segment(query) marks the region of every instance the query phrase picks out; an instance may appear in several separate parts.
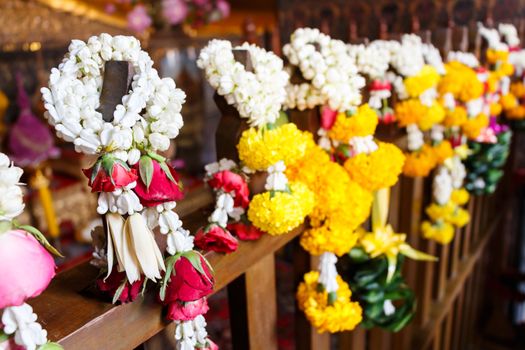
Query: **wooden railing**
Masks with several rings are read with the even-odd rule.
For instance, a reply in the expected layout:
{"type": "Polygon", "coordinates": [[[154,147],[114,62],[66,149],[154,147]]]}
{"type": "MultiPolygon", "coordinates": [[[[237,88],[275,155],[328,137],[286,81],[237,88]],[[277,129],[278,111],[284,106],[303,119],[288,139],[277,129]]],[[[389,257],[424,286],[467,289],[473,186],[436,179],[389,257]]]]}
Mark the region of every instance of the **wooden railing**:
{"type": "MultiPolygon", "coordinates": [[[[297,307],[295,321],[295,343],[297,349],[325,350],[330,348],[332,340],[337,337],[338,348],[355,350],[412,349],[468,349],[477,343],[475,335],[478,305],[483,298],[485,278],[483,260],[494,234],[502,230],[502,215],[505,211],[506,186],[504,181],[498,194],[490,196],[472,197],[468,207],[472,220],[465,228],[457,231],[453,242],[446,247],[420,238],[420,223],[425,218],[424,209],[431,201],[431,179],[412,179],[403,177],[392,190],[389,221],[397,232],[406,232],[410,245],[439,257],[439,263],[429,263],[406,261],[404,275],[410,287],[415,290],[418,301],[418,310],[414,321],[402,331],[393,334],[379,329],[365,330],[359,326],[355,331],[333,335],[319,334],[311,327],[297,307]]],[[[92,284],[99,271],[86,263],[58,275],[43,294],[30,302],[52,341],[60,342],[67,349],[134,349],[163,330],[173,333],[173,326],[163,320],[161,308],[156,301],[153,291],[147,292],[145,297],[129,304],[116,306],[100,298],[92,284]]],[[[277,317],[275,263],[275,253],[287,244],[293,252],[295,286],[301,280],[304,273],[316,266],[316,258],[308,256],[297,243],[297,238],[305,227],[301,227],[280,237],[264,236],[256,242],[241,242],[237,251],[229,256],[209,252],[206,256],[215,270],[216,286],[215,292],[227,287],[231,324],[233,349],[277,349],[277,317]]],[[[204,188],[192,193],[176,207],[186,227],[193,232],[204,223],[212,205],[212,194],[204,188]]],[[[378,138],[399,143],[404,142],[400,132],[390,127],[379,130],[378,138]]],[[[450,47],[450,32],[444,42],[450,47]]]]}

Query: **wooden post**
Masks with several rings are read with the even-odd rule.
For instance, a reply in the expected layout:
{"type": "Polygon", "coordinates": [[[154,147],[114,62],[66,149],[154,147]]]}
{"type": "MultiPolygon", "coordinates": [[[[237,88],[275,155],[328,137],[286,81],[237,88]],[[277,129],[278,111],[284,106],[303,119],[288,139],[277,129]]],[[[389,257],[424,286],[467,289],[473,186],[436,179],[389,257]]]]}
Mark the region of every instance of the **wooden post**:
{"type": "Polygon", "coordinates": [[[245,274],[241,276],[228,286],[228,291],[230,314],[230,318],[232,333],[232,345],[235,350],[258,350],[277,349],[277,314],[274,254],[268,254],[247,270],[245,274]]]}
{"type": "Polygon", "coordinates": [[[105,63],[103,83],[100,98],[100,106],[98,110],[102,115],[104,121],[109,122],[113,121],[113,114],[117,105],[122,103],[122,97],[128,94],[131,81],[133,77],[133,66],[127,61],[107,61],[105,63]]]}

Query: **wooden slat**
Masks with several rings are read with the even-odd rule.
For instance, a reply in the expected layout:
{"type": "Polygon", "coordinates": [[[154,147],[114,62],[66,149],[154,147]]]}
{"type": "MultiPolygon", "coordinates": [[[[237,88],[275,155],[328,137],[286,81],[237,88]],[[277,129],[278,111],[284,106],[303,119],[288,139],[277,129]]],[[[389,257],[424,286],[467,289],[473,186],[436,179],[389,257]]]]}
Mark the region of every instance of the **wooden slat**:
{"type": "Polygon", "coordinates": [[[379,328],[374,328],[370,330],[369,344],[368,349],[371,350],[391,350],[391,333],[379,328]]]}
{"type": "Polygon", "coordinates": [[[495,231],[499,224],[501,217],[501,213],[498,216],[485,231],[483,236],[476,245],[471,257],[461,264],[458,275],[452,279],[447,287],[446,298],[434,304],[431,311],[429,321],[415,333],[413,345],[413,349],[423,349],[430,345],[430,342],[435,335],[439,324],[443,321],[445,317],[450,311],[451,307],[462,289],[466,280],[470,275],[473,269],[480,258],[491,236],[495,231]]]}
{"type": "Polygon", "coordinates": [[[452,333],[453,313],[453,308],[445,320],[444,327],[442,343],[442,350],[450,350],[451,348],[452,333]]]}
{"type": "MultiPolygon", "coordinates": [[[[420,315],[419,324],[426,324],[429,320],[431,310],[432,306],[432,297],[433,285],[434,277],[435,263],[426,262],[422,264],[422,277],[420,280],[421,293],[418,294],[420,309],[420,315]]],[[[436,251],[436,243],[433,241],[429,241],[427,247],[426,251],[428,254],[435,255],[436,251]]]]}
{"type": "Polygon", "coordinates": [[[461,291],[456,303],[454,310],[454,329],[452,339],[452,349],[459,349],[460,338],[462,334],[463,316],[463,307],[465,291],[461,291]]]}
{"type": "Polygon", "coordinates": [[[447,281],[447,276],[449,260],[449,255],[450,247],[448,244],[441,246],[438,267],[438,283],[436,287],[437,291],[437,297],[439,301],[444,297],[446,289],[447,281]]]}
{"type": "Polygon", "coordinates": [[[475,197],[471,197],[471,198],[468,204],[468,209],[470,216],[470,221],[465,228],[465,231],[463,237],[463,242],[461,255],[462,259],[466,258],[470,252],[470,246],[472,231],[474,225],[473,221],[475,218],[474,213],[475,215],[474,209],[475,211],[475,197]]]}
{"type": "Polygon", "coordinates": [[[268,254],[259,260],[242,275],[228,285],[228,299],[230,311],[230,316],[233,348],[239,350],[250,349],[254,350],[265,349],[277,349],[277,315],[274,254],[268,254]]]}

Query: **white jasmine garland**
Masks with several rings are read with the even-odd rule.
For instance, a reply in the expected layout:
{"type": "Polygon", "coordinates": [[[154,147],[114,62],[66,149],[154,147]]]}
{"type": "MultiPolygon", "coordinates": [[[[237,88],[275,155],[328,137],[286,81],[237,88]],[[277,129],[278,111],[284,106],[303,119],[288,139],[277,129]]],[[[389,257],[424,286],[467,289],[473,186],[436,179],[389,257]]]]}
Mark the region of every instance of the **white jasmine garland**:
{"type": "Polygon", "coordinates": [[[171,255],[175,255],[175,254],[189,251],[193,250],[194,246],[193,242],[194,238],[189,231],[182,228],[180,228],[175,231],[170,231],[167,235],[167,246],[166,251],[171,255]]]}
{"type": "Polygon", "coordinates": [[[406,34],[402,36],[401,44],[398,46],[393,44],[391,47],[393,51],[392,54],[391,65],[396,69],[398,73],[404,77],[410,77],[418,74],[425,64],[423,53],[423,45],[420,37],[414,34],[406,34]]]}
{"type": "MultiPolygon", "coordinates": [[[[169,140],[176,137],[184,123],[180,113],[185,97],[184,92],[176,87],[174,81],[170,78],[161,79],[153,67],[153,62],[147,53],[141,49],[139,41],[135,37],[119,36],[113,37],[105,33],[98,36],[93,36],[86,42],[74,39],[69,46],[68,53],[58,67],[52,69],[49,81],[49,88],[41,88],[46,110],[45,116],[54,127],[59,137],[74,144],[76,151],[88,154],[117,151],[130,152],[136,143],[152,151],[165,151],[169,146],[169,140]],[[98,111],[103,80],[104,64],[110,60],[125,60],[132,64],[134,75],[129,94],[122,98],[122,103],[115,108],[113,122],[105,122],[98,111]]],[[[136,150],[131,159],[136,161],[136,150]]]]}
{"type": "Polygon", "coordinates": [[[422,132],[416,124],[411,124],[406,127],[407,135],[407,147],[409,151],[416,151],[420,149],[424,144],[424,136],[422,132]]]}
{"type": "Polygon", "coordinates": [[[336,280],[337,274],[336,264],[338,259],[336,255],[328,252],[324,252],[320,257],[319,266],[318,265],[319,273],[319,277],[318,282],[323,285],[327,293],[337,292],[338,288],[337,279],[336,280]]]}
{"type": "Polygon", "coordinates": [[[23,303],[22,305],[9,307],[5,308],[2,313],[1,322],[3,325],[3,332],[8,335],[14,335],[14,340],[16,344],[23,347],[27,350],[34,350],[38,347],[47,343],[47,333],[37,321],[37,316],[30,305],[23,303]]]}
{"type": "Polygon", "coordinates": [[[22,169],[13,165],[13,164],[5,154],[0,153],[0,191],[2,194],[0,197],[0,221],[10,221],[12,220],[22,213],[25,206],[23,200],[23,194],[20,185],[20,179],[23,173],[22,169]]]}
{"type": "Polygon", "coordinates": [[[376,151],[378,148],[378,146],[374,139],[373,135],[368,135],[363,137],[357,136],[351,138],[348,143],[352,148],[354,156],[362,153],[369,154],[376,151]]]}
{"type": "Polygon", "coordinates": [[[208,335],[206,329],[206,322],[203,316],[199,314],[195,319],[188,321],[175,321],[176,327],[174,336],[177,341],[176,350],[192,350],[205,347],[208,341],[208,335]]]}
{"type": "Polygon", "coordinates": [[[452,182],[452,186],[454,189],[458,189],[462,187],[465,178],[467,174],[466,169],[459,156],[456,155],[448,159],[445,164],[449,170],[452,182]]]}
{"type": "Polygon", "coordinates": [[[436,202],[440,205],[445,205],[449,200],[452,193],[453,188],[452,183],[452,179],[449,172],[445,166],[441,166],[438,170],[436,175],[433,181],[433,195],[436,202]]]}
{"type": "Polygon", "coordinates": [[[440,53],[438,49],[431,44],[422,44],[422,51],[425,62],[430,65],[433,66],[440,75],[444,75],[446,73],[444,64],[440,53]]]}
{"type": "Polygon", "coordinates": [[[499,23],[498,28],[498,32],[502,35],[506,42],[510,47],[518,47],[520,44],[520,40],[518,34],[517,29],[514,25],[510,24],[499,23]]]}
{"type": "Polygon", "coordinates": [[[288,184],[288,180],[284,172],[287,168],[282,160],[267,168],[268,176],[266,180],[265,189],[268,191],[286,191],[288,184]]]}
{"type": "Polygon", "coordinates": [[[284,105],[287,109],[297,109],[301,111],[308,109],[312,109],[317,106],[325,104],[326,100],[321,91],[310,84],[306,83],[298,84],[293,84],[289,83],[286,87],[286,99],[284,105]]]}
{"type": "Polygon", "coordinates": [[[432,87],[422,92],[419,97],[420,102],[424,105],[428,107],[431,107],[436,100],[438,96],[438,95],[437,91],[435,87],[432,87]]]}
{"type": "Polygon", "coordinates": [[[437,142],[442,142],[444,139],[444,134],[445,128],[443,125],[439,124],[434,124],[431,129],[431,134],[430,136],[432,141],[437,142]]]}
{"type": "Polygon", "coordinates": [[[390,60],[390,49],[381,41],[376,44],[367,46],[363,45],[347,45],[348,52],[350,56],[355,62],[359,73],[366,75],[371,79],[379,79],[383,77],[388,69],[390,60]]]}
{"type": "Polygon", "coordinates": [[[455,61],[457,61],[471,68],[475,68],[479,66],[479,62],[477,58],[474,54],[466,52],[458,51],[451,51],[448,53],[447,60],[448,62],[455,61]]]}
{"type": "Polygon", "coordinates": [[[481,36],[487,41],[489,48],[499,51],[508,51],[508,45],[502,42],[501,41],[500,35],[497,29],[491,28],[486,28],[482,23],[478,22],[478,31],[481,36]]]}
{"type": "Polygon", "coordinates": [[[229,41],[215,39],[210,41],[206,47],[201,50],[197,63],[198,67],[204,70],[207,80],[217,93],[225,98],[228,104],[233,105],[238,111],[241,117],[247,118],[250,126],[259,126],[275,122],[279,116],[282,104],[286,101],[286,94],[285,87],[289,80],[289,76],[283,69],[283,62],[278,56],[255,45],[245,44],[234,48],[248,50],[253,68],[253,72],[248,72],[243,65],[235,60],[232,50],[234,49],[229,41]]]}
{"type": "MultiPolygon", "coordinates": [[[[312,86],[320,92],[323,99],[323,104],[328,104],[332,110],[346,111],[360,104],[361,100],[360,90],[365,84],[365,79],[357,74],[357,67],[348,52],[345,43],[339,40],[335,40],[315,29],[309,28],[298,28],[291,36],[291,41],[283,47],[283,53],[288,59],[291,65],[298,67],[304,79],[308,80],[312,86]],[[315,49],[317,44],[319,50],[315,49]]],[[[297,92],[289,87],[288,91],[297,92]]]]}
{"type": "Polygon", "coordinates": [[[101,216],[108,212],[115,213],[132,215],[133,213],[142,211],[143,207],[137,195],[131,190],[136,187],[136,181],[135,181],[122,188],[119,188],[112,192],[102,192],[99,194],[97,211],[101,216]]]}
{"type": "Polygon", "coordinates": [[[210,177],[214,174],[221,171],[228,171],[236,167],[236,163],[232,160],[224,158],[218,161],[220,162],[216,162],[205,165],[206,176],[210,177]]]}
{"type": "Polygon", "coordinates": [[[396,309],[394,305],[390,299],[386,299],[383,304],[383,310],[386,316],[389,316],[395,313],[396,309]]]}

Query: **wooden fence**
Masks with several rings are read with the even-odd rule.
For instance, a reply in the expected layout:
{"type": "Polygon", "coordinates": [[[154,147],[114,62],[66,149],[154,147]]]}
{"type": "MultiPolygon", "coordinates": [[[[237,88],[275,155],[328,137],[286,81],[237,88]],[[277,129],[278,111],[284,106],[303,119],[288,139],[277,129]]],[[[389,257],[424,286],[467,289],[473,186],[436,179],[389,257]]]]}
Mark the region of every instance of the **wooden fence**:
{"type": "MultiPolygon", "coordinates": [[[[439,262],[433,263],[406,261],[404,274],[410,287],[415,290],[418,301],[418,310],[414,321],[402,331],[392,334],[379,329],[365,330],[359,327],[354,331],[335,335],[319,334],[308,324],[300,311],[296,310],[295,325],[295,343],[298,350],[322,350],[331,348],[359,350],[408,349],[477,349],[476,329],[479,306],[487,292],[484,281],[486,268],[485,261],[489,247],[497,247],[499,238],[494,235],[505,232],[502,217],[505,212],[508,179],[504,179],[497,193],[491,196],[472,197],[468,207],[472,220],[465,228],[458,231],[451,245],[443,246],[420,238],[420,223],[424,217],[424,209],[431,199],[431,179],[412,179],[403,177],[392,190],[390,220],[396,232],[406,232],[411,246],[438,256],[439,262]]],[[[30,302],[52,341],[59,341],[67,350],[82,349],[135,349],[162,331],[173,332],[173,326],[163,320],[161,306],[155,302],[154,292],[129,304],[116,306],[98,296],[93,286],[98,270],[86,263],[58,275],[43,294],[30,302]]],[[[275,269],[275,253],[287,244],[294,253],[294,281],[299,282],[305,272],[316,266],[316,259],[307,255],[297,243],[297,238],[305,228],[301,227],[280,237],[264,236],[257,242],[241,242],[237,251],[229,255],[211,253],[205,254],[215,270],[216,292],[227,287],[233,348],[238,350],[253,349],[277,349],[277,303],[275,269]]],[[[212,207],[213,196],[205,188],[193,192],[177,206],[178,212],[186,226],[193,232],[204,223],[212,207]]],[[[432,38],[441,41],[440,48],[445,51],[454,47],[453,34],[460,29],[464,36],[459,42],[463,44],[470,32],[457,28],[444,30],[445,36],[432,38]]],[[[379,129],[378,138],[400,143],[404,142],[401,132],[393,127],[379,129]]]]}

